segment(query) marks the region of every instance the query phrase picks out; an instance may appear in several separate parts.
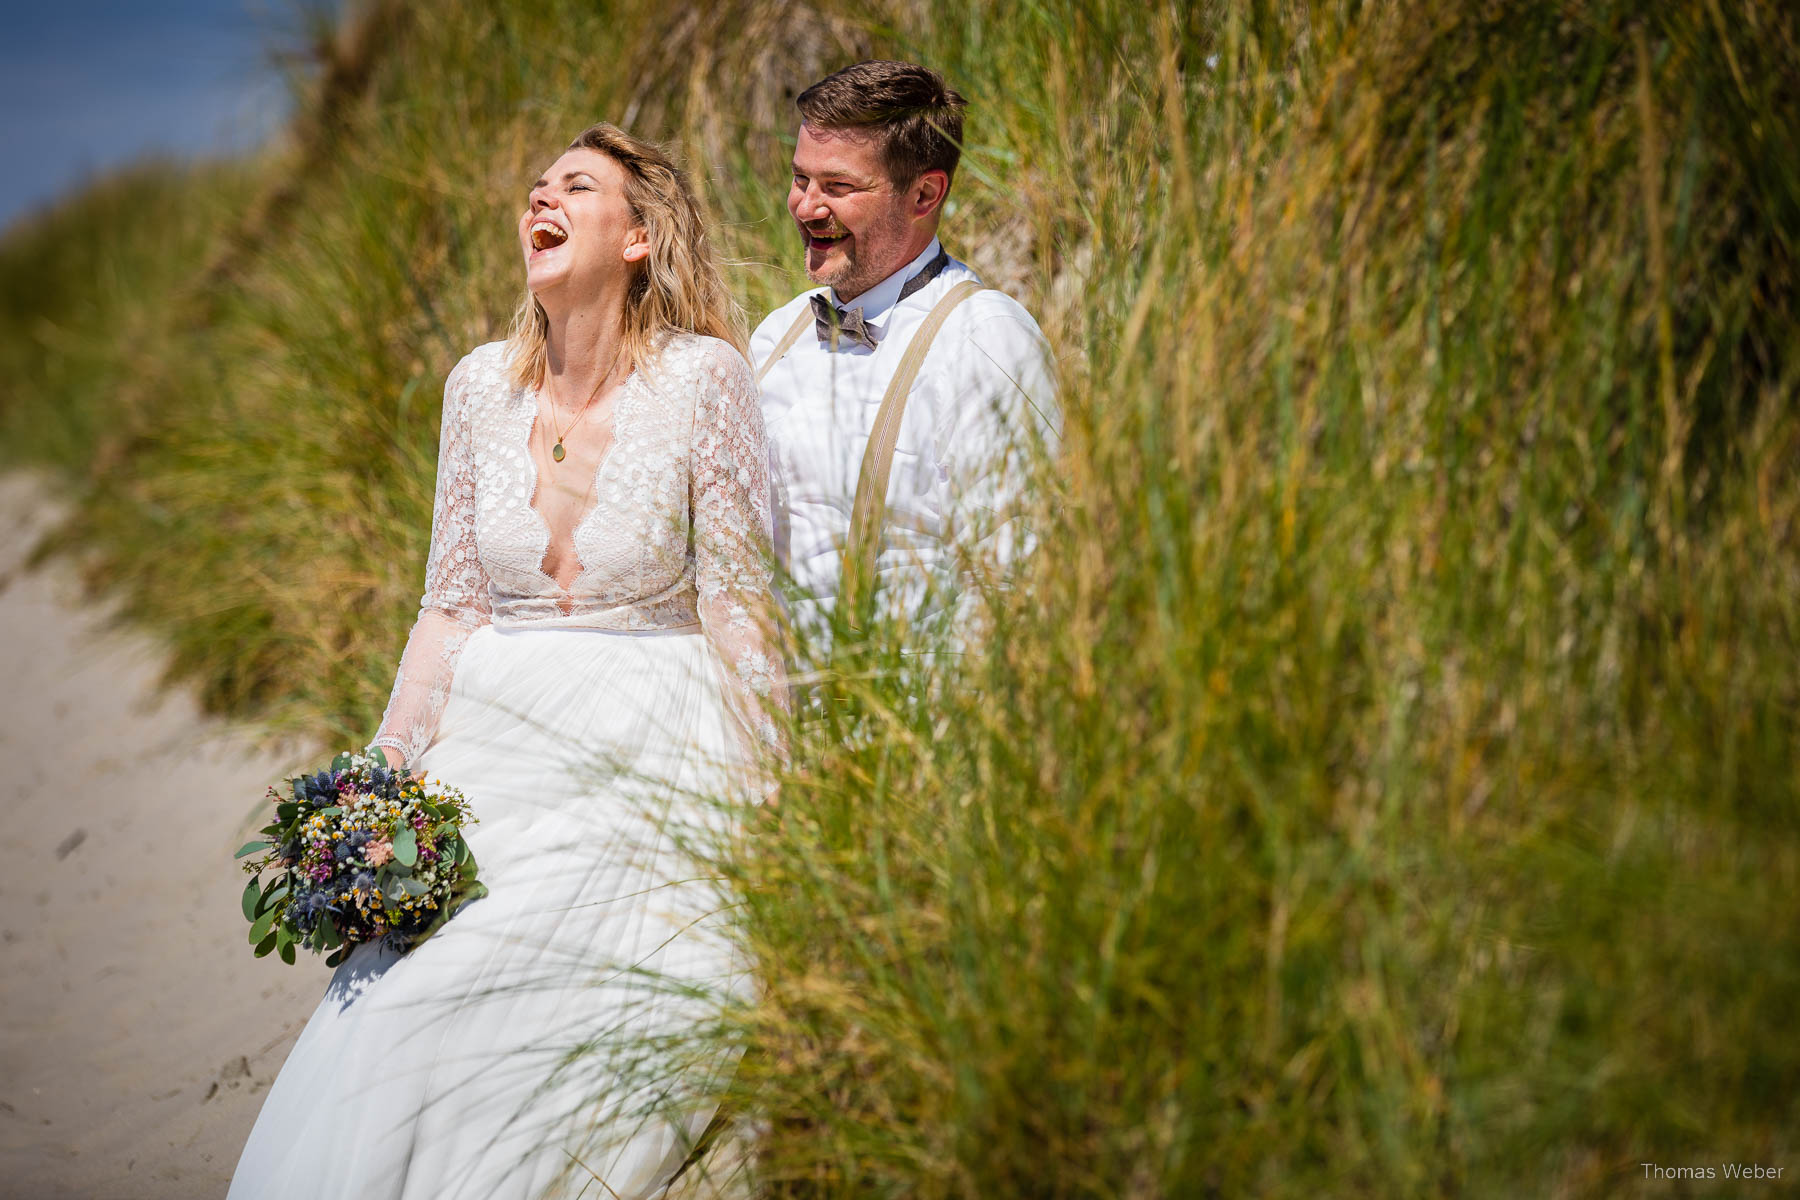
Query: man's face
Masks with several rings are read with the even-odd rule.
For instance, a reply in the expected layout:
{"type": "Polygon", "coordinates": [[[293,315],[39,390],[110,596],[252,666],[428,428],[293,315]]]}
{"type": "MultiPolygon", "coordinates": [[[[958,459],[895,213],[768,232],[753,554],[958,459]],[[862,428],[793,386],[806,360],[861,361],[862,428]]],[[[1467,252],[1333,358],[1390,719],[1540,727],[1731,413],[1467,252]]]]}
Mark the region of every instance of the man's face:
{"type": "Polygon", "coordinates": [[[930,230],[915,229],[913,197],[888,177],[877,135],[845,130],[816,130],[803,123],[798,134],[788,205],[804,243],[806,274],[811,281],[833,287],[842,301],[850,301],[901,268],[929,244],[930,230]]]}

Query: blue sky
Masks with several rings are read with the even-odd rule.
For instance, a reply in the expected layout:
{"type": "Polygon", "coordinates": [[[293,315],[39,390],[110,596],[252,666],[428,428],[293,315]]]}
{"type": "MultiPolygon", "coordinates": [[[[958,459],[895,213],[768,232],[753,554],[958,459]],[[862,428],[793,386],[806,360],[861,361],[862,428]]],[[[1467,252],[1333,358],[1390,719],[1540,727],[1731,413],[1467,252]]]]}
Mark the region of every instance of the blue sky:
{"type": "Polygon", "coordinates": [[[238,150],[265,138],[286,114],[286,91],[278,72],[269,62],[268,49],[297,28],[295,0],[37,0],[0,0],[0,226],[108,169],[153,153],[200,155],[238,150]]]}

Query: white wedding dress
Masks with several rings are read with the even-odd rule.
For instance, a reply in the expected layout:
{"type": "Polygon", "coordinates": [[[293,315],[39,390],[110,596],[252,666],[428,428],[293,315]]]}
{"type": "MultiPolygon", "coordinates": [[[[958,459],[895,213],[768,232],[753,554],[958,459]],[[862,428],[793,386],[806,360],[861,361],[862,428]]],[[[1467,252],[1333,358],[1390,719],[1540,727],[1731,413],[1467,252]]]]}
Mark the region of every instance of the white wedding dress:
{"type": "Polygon", "coordinates": [[[539,397],[508,382],[504,342],[470,352],[447,379],[426,590],[377,742],[397,749],[424,775],[463,790],[478,821],[467,834],[489,894],[466,905],[427,942],[407,954],[364,943],[340,965],[267,1096],[231,1182],[233,1199],[661,1197],[717,1108],[713,1096],[736,1063],[689,1053],[682,1041],[720,995],[743,995],[749,976],[724,935],[721,892],[690,862],[676,828],[717,827],[722,809],[705,798],[748,794],[755,740],[777,738],[762,702],[782,692],[781,668],[754,616],[768,601],[769,485],[760,404],[748,363],[723,341],[668,333],[654,358],[619,389],[611,447],[595,470],[590,508],[574,528],[553,533],[533,505],[541,465],[531,449],[539,397]],[[543,569],[554,536],[581,568],[566,591],[543,569]]]}

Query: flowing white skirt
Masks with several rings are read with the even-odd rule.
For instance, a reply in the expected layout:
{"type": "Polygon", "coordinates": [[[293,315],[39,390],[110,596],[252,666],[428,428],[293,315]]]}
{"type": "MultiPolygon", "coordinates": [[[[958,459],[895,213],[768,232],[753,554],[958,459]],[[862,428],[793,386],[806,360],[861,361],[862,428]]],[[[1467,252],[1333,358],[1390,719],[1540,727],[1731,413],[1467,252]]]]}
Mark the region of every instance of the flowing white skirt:
{"type": "Polygon", "coordinates": [[[694,797],[724,794],[741,754],[707,643],[700,634],[632,635],[581,629],[498,630],[489,625],[472,634],[463,651],[436,737],[416,765],[426,776],[463,790],[478,821],[467,834],[489,894],[466,905],[424,944],[404,956],[364,943],[340,965],[267,1096],[232,1179],[229,1200],[368,1198],[643,1198],[660,1196],[717,1109],[714,1095],[736,1063],[689,1053],[682,1042],[722,993],[742,995],[749,977],[720,929],[726,918],[715,882],[700,875],[667,824],[718,827],[717,809],[694,797]]]}

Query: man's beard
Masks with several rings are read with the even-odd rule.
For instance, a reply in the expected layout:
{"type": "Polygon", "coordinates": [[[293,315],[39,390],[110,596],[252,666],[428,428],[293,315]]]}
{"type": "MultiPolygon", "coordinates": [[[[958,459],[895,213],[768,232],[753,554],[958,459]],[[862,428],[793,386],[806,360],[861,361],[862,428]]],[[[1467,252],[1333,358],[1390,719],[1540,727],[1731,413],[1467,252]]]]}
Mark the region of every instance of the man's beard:
{"type": "MultiPolygon", "coordinates": [[[[875,286],[905,263],[890,264],[885,267],[871,262],[866,251],[866,236],[893,233],[892,241],[897,245],[905,239],[905,220],[901,218],[870,227],[864,234],[852,234],[844,244],[844,261],[840,266],[815,274],[809,269],[805,272],[812,283],[829,286],[841,296],[853,298],[875,286]]],[[[816,231],[804,229],[802,244],[803,270],[810,248],[810,237],[816,231]]],[[[820,232],[839,230],[849,233],[844,227],[835,224],[820,232]]]]}
{"type": "Polygon", "coordinates": [[[811,240],[812,234],[808,232],[803,234],[801,252],[803,269],[811,283],[835,287],[841,282],[848,282],[858,271],[859,261],[853,252],[854,238],[837,244],[843,248],[843,260],[835,266],[824,266],[816,274],[809,264],[812,251],[811,240]]]}

